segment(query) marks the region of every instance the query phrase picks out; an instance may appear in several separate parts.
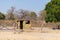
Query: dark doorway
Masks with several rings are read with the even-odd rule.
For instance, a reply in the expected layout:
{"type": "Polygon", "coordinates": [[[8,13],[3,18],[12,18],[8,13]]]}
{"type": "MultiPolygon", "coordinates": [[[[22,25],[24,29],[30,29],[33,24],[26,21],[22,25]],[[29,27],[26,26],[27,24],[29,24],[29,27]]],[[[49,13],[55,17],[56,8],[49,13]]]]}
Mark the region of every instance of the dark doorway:
{"type": "Polygon", "coordinates": [[[23,21],[24,20],[20,21],[20,29],[23,29],[23,21]]]}

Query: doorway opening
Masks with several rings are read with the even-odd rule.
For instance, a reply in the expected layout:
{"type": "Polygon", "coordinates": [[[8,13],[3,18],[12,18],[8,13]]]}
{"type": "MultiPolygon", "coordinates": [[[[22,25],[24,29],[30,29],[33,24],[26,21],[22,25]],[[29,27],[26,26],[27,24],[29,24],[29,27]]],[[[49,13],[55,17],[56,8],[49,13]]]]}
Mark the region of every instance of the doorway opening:
{"type": "Polygon", "coordinates": [[[23,20],[21,20],[20,23],[20,29],[23,29],[23,20]]]}

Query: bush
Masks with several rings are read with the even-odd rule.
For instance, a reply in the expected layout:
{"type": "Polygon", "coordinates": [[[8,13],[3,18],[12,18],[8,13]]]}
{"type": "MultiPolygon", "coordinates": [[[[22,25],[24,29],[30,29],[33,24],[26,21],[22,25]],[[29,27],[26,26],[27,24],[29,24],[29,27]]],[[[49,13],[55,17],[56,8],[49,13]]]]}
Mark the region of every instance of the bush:
{"type": "Polygon", "coordinates": [[[0,12],[0,19],[5,19],[5,15],[4,14],[0,12]]]}

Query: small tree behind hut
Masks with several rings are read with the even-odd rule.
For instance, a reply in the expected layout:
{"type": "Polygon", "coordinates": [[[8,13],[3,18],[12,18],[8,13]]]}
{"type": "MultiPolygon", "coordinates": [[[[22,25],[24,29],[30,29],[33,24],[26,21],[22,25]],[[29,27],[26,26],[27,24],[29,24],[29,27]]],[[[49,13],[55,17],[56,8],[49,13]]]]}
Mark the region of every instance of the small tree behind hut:
{"type": "Polygon", "coordinates": [[[29,11],[20,9],[21,10],[16,11],[15,13],[15,17],[18,19],[24,19],[29,17],[29,11]]]}

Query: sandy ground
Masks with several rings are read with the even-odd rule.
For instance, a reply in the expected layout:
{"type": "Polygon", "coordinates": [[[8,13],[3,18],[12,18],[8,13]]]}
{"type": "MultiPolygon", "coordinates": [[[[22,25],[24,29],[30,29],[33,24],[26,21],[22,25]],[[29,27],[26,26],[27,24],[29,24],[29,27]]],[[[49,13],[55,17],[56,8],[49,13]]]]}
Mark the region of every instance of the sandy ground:
{"type": "MultiPolygon", "coordinates": [[[[12,31],[4,30],[0,30],[0,40],[60,40],[60,30],[47,30],[49,29],[45,30],[45,28],[42,32],[39,30],[24,30],[24,32],[20,32],[20,33],[12,31]]],[[[37,29],[37,28],[36,27],[36,29],[37,29]]]]}
{"type": "Polygon", "coordinates": [[[0,40],[60,40],[60,33],[54,33],[56,32],[52,33],[46,33],[36,32],[26,31],[18,33],[17,31],[16,33],[13,31],[0,31],[0,40]]]}

